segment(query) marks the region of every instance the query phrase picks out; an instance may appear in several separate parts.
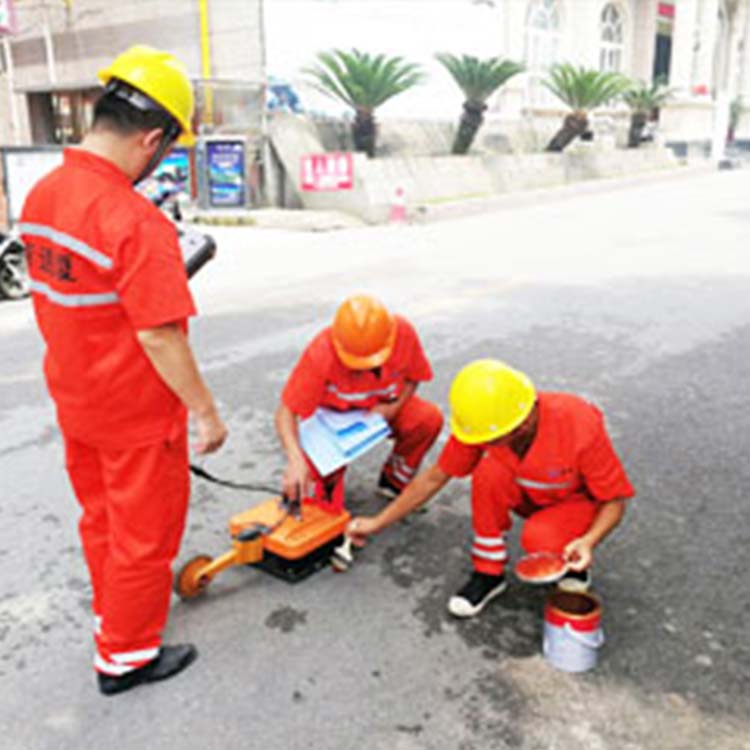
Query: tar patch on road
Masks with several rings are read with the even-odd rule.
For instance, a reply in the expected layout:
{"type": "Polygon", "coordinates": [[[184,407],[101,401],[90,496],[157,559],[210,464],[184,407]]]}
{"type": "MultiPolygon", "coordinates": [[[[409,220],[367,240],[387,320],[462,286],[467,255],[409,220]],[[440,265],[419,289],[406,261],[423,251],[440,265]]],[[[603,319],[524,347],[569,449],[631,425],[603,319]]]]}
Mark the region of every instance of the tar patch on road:
{"type": "Polygon", "coordinates": [[[266,628],[277,629],[284,633],[292,632],[298,625],[305,625],[307,622],[307,611],[300,611],[288,606],[274,610],[265,621],[266,628]]]}

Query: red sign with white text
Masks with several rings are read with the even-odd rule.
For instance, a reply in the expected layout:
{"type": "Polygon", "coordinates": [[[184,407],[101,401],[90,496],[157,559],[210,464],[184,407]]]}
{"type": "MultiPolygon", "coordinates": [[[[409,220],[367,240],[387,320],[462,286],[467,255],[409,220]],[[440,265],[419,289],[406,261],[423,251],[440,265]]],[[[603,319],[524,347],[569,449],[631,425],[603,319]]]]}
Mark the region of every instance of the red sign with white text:
{"type": "Polygon", "coordinates": [[[336,152],[338,153],[310,154],[304,155],[301,160],[301,190],[306,191],[326,191],[349,190],[353,188],[353,161],[351,153],[336,152]]]}
{"type": "Polygon", "coordinates": [[[675,16],[675,8],[673,3],[660,2],[658,5],[658,15],[662,17],[667,18],[673,19],[675,16]]]}

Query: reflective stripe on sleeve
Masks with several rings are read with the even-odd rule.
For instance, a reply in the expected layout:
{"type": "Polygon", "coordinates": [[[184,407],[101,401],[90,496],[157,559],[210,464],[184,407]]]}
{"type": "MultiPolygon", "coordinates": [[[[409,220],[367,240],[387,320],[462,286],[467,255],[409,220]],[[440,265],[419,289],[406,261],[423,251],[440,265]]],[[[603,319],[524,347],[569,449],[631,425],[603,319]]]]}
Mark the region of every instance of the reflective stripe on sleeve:
{"type": "Polygon", "coordinates": [[[19,223],[18,230],[21,234],[26,234],[41,237],[48,239],[105,269],[110,270],[113,266],[113,260],[103,253],[91,247],[85,243],[63,232],[41,224],[31,223],[19,223]]]}
{"type": "Polygon", "coordinates": [[[116,292],[111,292],[92,294],[67,294],[56,291],[43,282],[32,280],[30,283],[31,290],[44,296],[49,300],[61,306],[71,308],[89,307],[100,306],[119,303],[120,298],[116,292]]]}
{"type": "Polygon", "coordinates": [[[515,481],[519,486],[531,489],[547,490],[564,489],[570,488],[574,486],[574,482],[549,483],[541,482],[534,480],[526,479],[516,476],[515,481]]]}

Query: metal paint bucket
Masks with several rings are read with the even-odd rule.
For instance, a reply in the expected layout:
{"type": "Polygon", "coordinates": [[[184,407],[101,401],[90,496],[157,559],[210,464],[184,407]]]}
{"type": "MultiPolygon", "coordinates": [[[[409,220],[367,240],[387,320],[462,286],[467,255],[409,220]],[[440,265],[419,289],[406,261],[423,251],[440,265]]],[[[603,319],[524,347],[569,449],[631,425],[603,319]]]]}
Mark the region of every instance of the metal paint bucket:
{"type": "Polygon", "coordinates": [[[548,662],[557,669],[568,672],[583,672],[594,668],[597,662],[598,651],[604,642],[604,636],[601,626],[601,601],[590,593],[562,591],[558,589],[549,594],[545,602],[543,652],[548,662]]]}

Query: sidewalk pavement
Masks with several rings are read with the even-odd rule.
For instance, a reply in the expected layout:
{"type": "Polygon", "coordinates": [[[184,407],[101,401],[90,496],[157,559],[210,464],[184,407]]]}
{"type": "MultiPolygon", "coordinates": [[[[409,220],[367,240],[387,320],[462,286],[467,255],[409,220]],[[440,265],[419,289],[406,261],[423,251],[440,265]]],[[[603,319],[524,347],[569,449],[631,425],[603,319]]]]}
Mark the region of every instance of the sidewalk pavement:
{"type": "MultiPolygon", "coordinates": [[[[591,180],[563,186],[421,204],[407,204],[407,223],[423,223],[457,218],[546,202],[566,200],[585,194],[609,192],[657,182],[680,180],[715,172],[718,168],[710,162],[684,165],[671,170],[664,170],[620,178],[591,180]]],[[[201,224],[228,226],[246,225],[259,228],[295,231],[321,232],[362,227],[367,225],[360,218],[342,212],[299,209],[262,208],[246,210],[219,209],[186,211],[186,220],[201,224]]]]}

